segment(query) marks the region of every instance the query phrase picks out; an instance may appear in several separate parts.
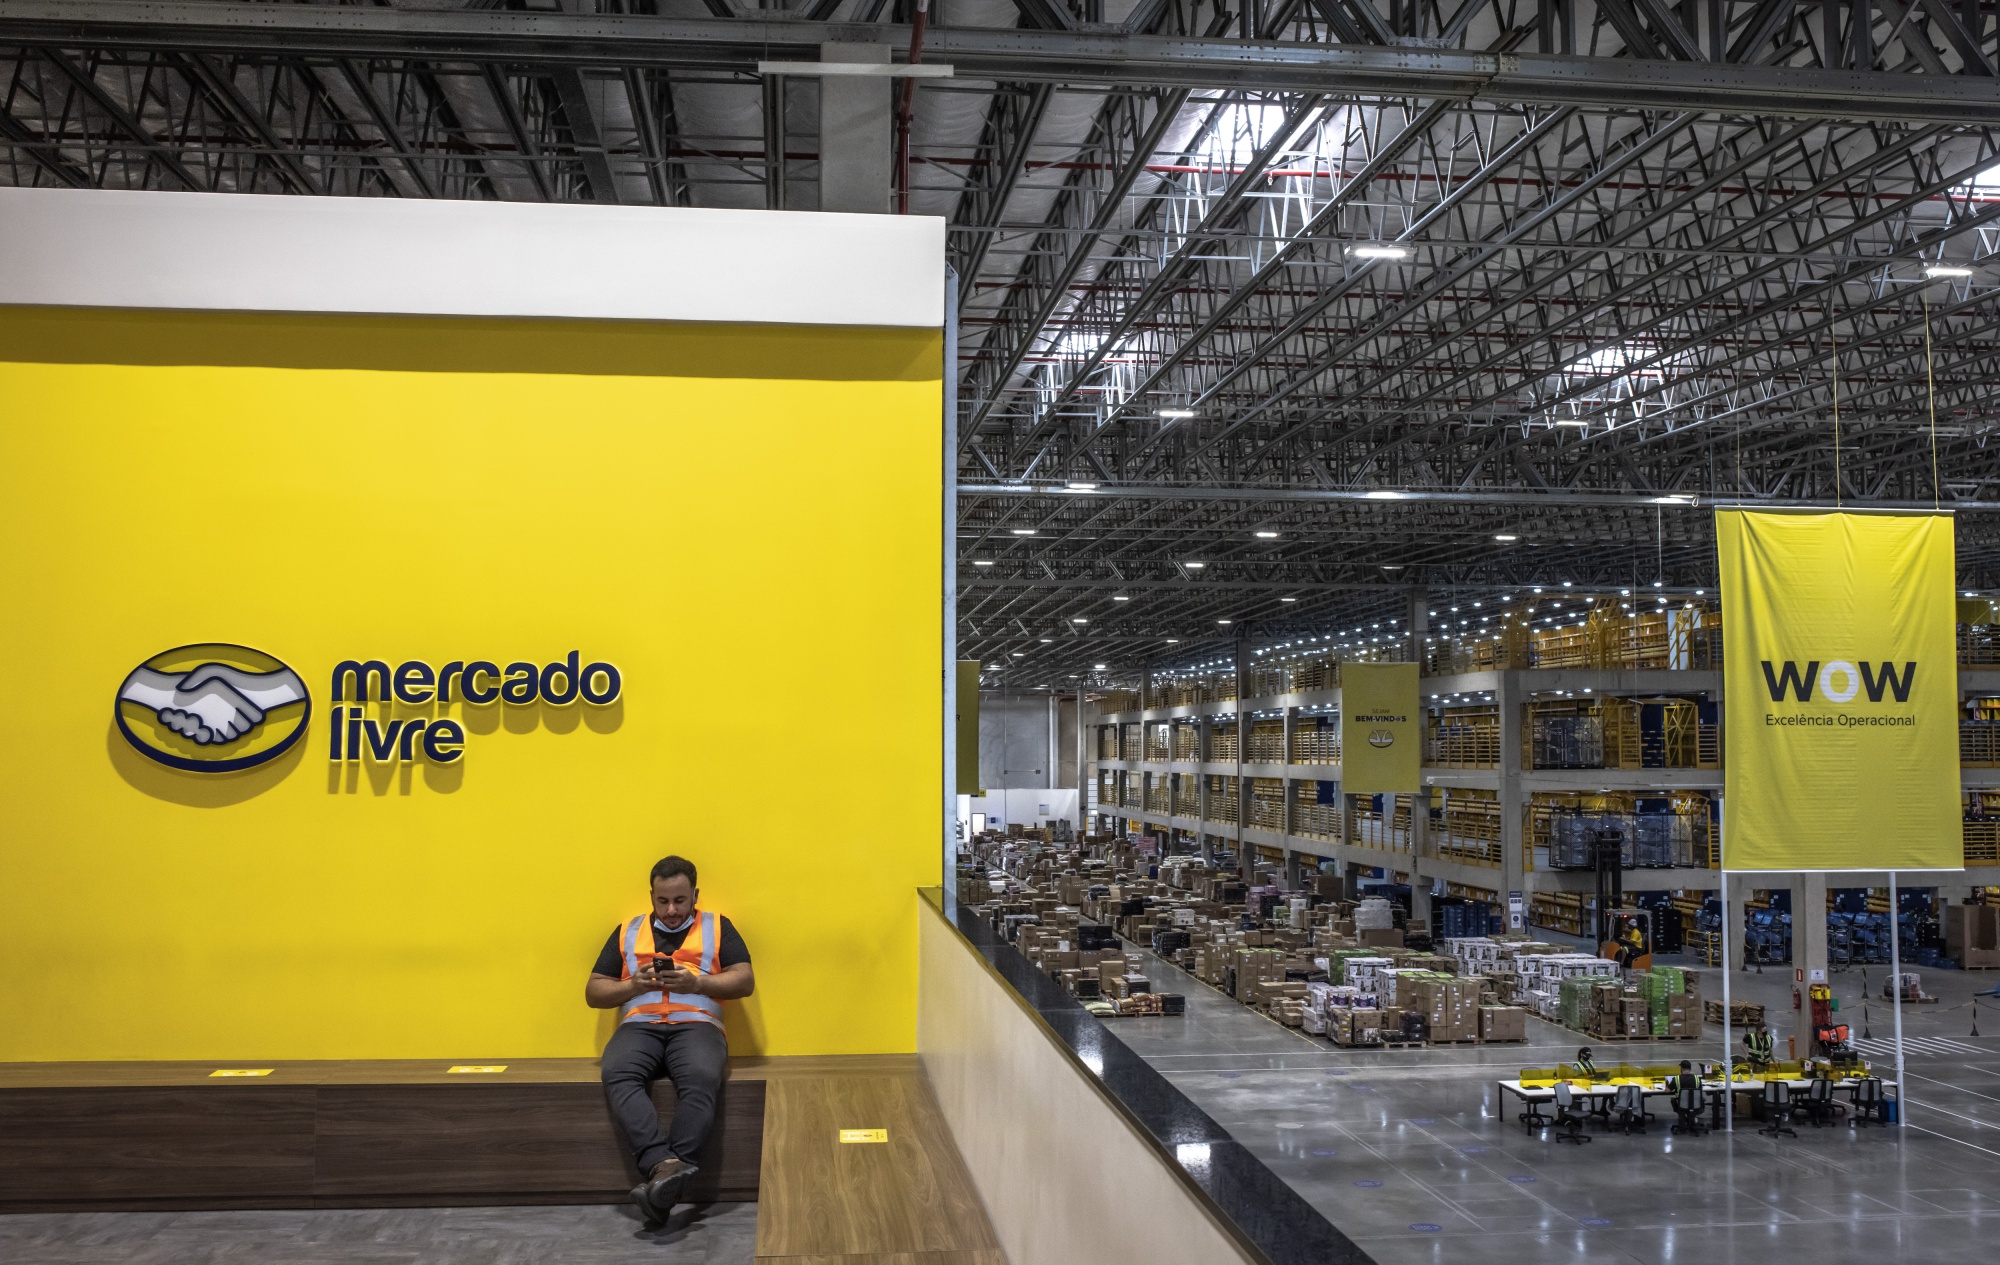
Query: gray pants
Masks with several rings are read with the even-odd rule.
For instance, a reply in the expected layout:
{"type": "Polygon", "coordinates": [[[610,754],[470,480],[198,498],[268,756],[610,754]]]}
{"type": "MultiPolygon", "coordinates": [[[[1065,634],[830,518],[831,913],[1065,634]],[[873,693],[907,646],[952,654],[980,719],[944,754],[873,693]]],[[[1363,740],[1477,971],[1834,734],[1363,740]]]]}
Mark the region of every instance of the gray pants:
{"type": "Polygon", "coordinates": [[[705,1022],[673,1024],[630,1022],[620,1024],[601,1056],[601,1073],[610,1107],[632,1149],[642,1176],[670,1156],[693,1164],[711,1129],[727,1057],[727,1041],[723,1030],[705,1022]],[[650,1092],[650,1082],[663,1076],[673,1084],[679,1100],[668,1129],[663,1132],[650,1092]]]}

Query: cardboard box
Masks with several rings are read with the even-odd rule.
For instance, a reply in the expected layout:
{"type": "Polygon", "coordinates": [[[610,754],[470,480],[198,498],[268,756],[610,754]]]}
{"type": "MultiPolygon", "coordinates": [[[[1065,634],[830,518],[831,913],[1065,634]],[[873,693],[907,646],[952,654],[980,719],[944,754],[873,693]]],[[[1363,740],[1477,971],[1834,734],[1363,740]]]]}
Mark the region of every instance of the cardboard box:
{"type": "Polygon", "coordinates": [[[1944,908],[1947,955],[1957,960],[1964,969],[2000,969],[2000,906],[1974,905],[1948,905],[1944,908]]]}
{"type": "Polygon", "coordinates": [[[1520,1041],[1526,1038],[1526,1010],[1517,1007],[1505,1006],[1481,1006],[1478,1011],[1481,1038],[1490,1041],[1520,1041]]]}
{"type": "Polygon", "coordinates": [[[1370,928],[1358,930],[1357,935],[1361,948],[1403,947],[1405,943],[1404,932],[1393,928],[1370,928]]]}

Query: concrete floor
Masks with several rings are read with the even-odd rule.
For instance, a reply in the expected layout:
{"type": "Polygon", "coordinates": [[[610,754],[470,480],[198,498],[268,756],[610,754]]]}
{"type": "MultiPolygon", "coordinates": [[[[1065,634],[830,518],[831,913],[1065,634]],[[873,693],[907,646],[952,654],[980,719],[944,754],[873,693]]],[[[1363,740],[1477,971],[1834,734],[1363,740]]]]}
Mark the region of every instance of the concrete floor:
{"type": "Polygon", "coordinates": [[[755,1255],[756,1203],[730,1203],[680,1209],[660,1232],[645,1232],[633,1208],[619,1206],[145,1213],[25,1214],[0,1216],[0,1260],[12,1265],[321,1265],[653,1265],[751,1265],[755,1255]]]}
{"type": "MultiPolygon", "coordinates": [[[[1186,1017],[1116,1020],[1108,1026],[1384,1265],[1476,1258],[1494,1265],[1575,1261],[1768,1265],[1773,1259],[1970,1261],[1990,1259],[2000,1218],[2000,999],[1981,1000],[1981,1037],[1971,1037],[1971,994],[2000,982],[1997,973],[1922,972],[1925,990],[1942,996],[1939,1005],[1905,1006],[1908,1128],[1799,1127],[1797,1140],[1759,1138],[1752,1122],[1731,1135],[1673,1138],[1667,1108],[1644,1137],[1594,1132],[1594,1142],[1576,1147],[1526,1133],[1493,1082],[1573,1056],[1584,1037],[1532,1018],[1527,1045],[1345,1051],[1257,1016],[1164,962],[1152,961],[1157,986],[1188,995],[1186,1017]]],[[[1600,1043],[1597,1060],[1655,1063],[1721,1056],[1719,1028],[1701,1042],[1600,1043]]],[[[1736,998],[1765,1003],[1782,1052],[1790,1021],[1790,970],[1733,978],[1736,998]]],[[[1870,1058],[1893,1079],[1888,1002],[1869,1003],[1870,1058]]],[[[1834,975],[1843,1017],[1861,1032],[1861,971],[1834,975]]],[[[1720,997],[1719,972],[1703,971],[1704,996],[1720,997]]],[[[1868,980],[1879,991],[1887,968],[1868,968],[1868,980]]]]}

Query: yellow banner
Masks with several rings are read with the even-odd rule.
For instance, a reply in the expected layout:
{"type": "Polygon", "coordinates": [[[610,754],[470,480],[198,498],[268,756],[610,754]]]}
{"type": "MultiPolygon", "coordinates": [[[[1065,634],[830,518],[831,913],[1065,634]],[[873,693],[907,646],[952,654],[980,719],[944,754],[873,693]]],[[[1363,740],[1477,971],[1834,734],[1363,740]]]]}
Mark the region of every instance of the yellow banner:
{"type": "Polygon", "coordinates": [[[1342,793],[1355,794],[1419,791],[1423,721],[1420,711],[1419,670],[1415,663],[1350,663],[1341,664],[1341,693],[1342,793]]]}
{"type": "Polygon", "coordinates": [[[957,661],[956,696],[956,779],[955,793],[960,795],[983,796],[979,770],[980,758],[980,662],[973,661],[957,661]]]}
{"type": "Polygon", "coordinates": [[[1716,516],[1725,634],[1725,748],[1724,869],[1777,871],[1959,869],[1963,867],[1957,727],[1953,522],[1948,516],[1720,512],[1716,516]]]}

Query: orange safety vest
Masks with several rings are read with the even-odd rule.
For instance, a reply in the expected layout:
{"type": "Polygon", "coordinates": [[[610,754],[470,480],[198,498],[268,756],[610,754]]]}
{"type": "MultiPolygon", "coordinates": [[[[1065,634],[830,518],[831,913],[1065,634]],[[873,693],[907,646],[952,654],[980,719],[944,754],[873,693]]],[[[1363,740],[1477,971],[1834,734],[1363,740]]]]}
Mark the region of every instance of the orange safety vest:
{"type": "MultiPolygon", "coordinates": [[[[698,912],[680,947],[668,955],[656,951],[652,914],[646,912],[629,921],[621,938],[623,979],[633,979],[642,966],[669,956],[675,965],[703,976],[716,974],[719,968],[720,916],[710,912],[698,912]]],[[[723,1027],[722,1006],[720,1000],[696,994],[662,992],[657,990],[638,995],[621,1008],[620,1022],[690,1023],[705,1022],[723,1027]]]]}

